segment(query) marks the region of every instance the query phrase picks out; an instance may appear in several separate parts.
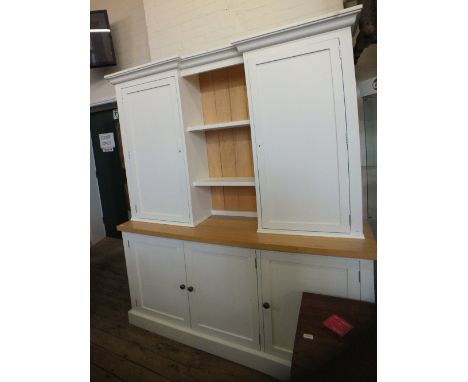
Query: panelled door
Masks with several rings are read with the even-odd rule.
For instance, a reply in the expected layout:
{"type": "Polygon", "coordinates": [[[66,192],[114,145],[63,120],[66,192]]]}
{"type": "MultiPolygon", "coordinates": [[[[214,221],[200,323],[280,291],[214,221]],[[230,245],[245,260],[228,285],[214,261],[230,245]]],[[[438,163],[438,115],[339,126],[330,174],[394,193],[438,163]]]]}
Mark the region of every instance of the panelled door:
{"type": "Polygon", "coordinates": [[[121,117],[124,121],[125,130],[123,134],[129,150],[125,154],[129,163],[127,170],[132,208],[132,216],[138,218],[184,223],[188,223],[190,219],[188,189],[183,144],[183,131],[181,119],[175,77],[170,77],[124,88],[121,90],[122,98],[122,106],[121,117]]]}
{"type": "Polygon", "coordinates": [[[118,129],[113,117],[113,109],[117,107],[113,104],[107,109],[96,111],[91,110],[90,123],[91,121],[91,135],[93,151],[96,169],[96,175],[99,187],[99,195],[101,203],[104,224],[106,232],[106,236],[121,238],[122,234],[116,229],[116,226],[128,220],[129,216],[128,209],[126,189],[126,178],[122,155],[120,150],[118,129]],[[100,138],[103,134],[107,136],[111,135],[115,142],[115,147],[110,150],[104,150],[101,146],[100,138]]]}
{"type": "Polygon", "coordinates": [[[245,346],[259,350],[259,312],[257,290],[257,280],[255,264],[255,251],[250,249],[185,242],[186,264],[190,305],[191,325],[192,329],[245,346]]]}
{"type": "Polygon", "coordinates": [[[299,311],[302,296],[302,292],[308,292],[360,300],[359,265],[359,260],[266,251],[261,250],[260,254],[261,262],[261,298],[263,316],[264,338],[265,352],[291,360],[299,311]]]}
{"type": "Polygon", "coordinates": [[[186,277],[183,241],[137,235],[132,235],[124,242],[128,274],[133,308],[140,309],[158,318],[170,321],[179,325],[190,326],[188,297],[186,287],[186,277]]]}
{"type": "Polygon", "coordinates": [[[244,54],[245,61],[258,180],[257,187],[261,227],[266,229],[347,233],[350,228],[349,183],[345,106],[339,44],[337,38],[319,42],[309,39],[296,41],[244,54]]]}

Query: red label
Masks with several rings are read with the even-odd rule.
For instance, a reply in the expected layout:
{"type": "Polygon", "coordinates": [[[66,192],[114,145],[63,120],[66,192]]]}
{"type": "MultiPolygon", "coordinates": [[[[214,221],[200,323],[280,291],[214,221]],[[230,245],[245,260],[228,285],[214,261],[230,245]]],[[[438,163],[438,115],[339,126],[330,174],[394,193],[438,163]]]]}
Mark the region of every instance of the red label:
{"type": "Polygon", "coordinates": [[[353,326],[342,318],[335,314],[333,314],[324,321],[323,324],[328,328],[339,335],[342,336],[346,335],[353,327],[353,326]]]}

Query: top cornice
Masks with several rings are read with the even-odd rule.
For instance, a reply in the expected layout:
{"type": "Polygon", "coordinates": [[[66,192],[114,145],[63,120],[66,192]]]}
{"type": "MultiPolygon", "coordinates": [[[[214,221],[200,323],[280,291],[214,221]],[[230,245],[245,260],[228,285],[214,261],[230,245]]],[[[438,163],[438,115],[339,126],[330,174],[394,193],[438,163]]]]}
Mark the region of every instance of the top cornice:
{"type": "Polygon", "coordinates": [[[180,57],[176,56],[162,60],[149,63],[137,66],[117,72],[104,76],[104,78],[110,81],[113,85],[146,76],[174,69],[177,69],[180,61],[180,57]]]}
{"type": "Polygon", "coordinates": [[[113,85],[154,74],[175,69],[180,69],[193,74],[198,73],[197,69],[211,64],[215,62],[225,60],[225,62],[231,64],[242,63],[242,53],[248,51],[315,35],[347,27],[354,26],[357,21],[363,5],[358,5],[353,7],[347,8],[316,17],[304,20],[298,23],[292,24],[254,35],[235,40],[229,45],[224,47],[180,57],[176,56],[161,60],[152,62],[127,69],[104,76],[104,78],[110,81],[113,85]]]}
{"type": "Polygon", "coordinates": [[[355,25],[363,5],[358,5],[327,14],[301,21],[301,22],[278,28],[259,34],[235,40],[231,44],[237,48],[239,52],[245,52],[250,50],[257,49],[276,44],[307,37],[355,25]]]}

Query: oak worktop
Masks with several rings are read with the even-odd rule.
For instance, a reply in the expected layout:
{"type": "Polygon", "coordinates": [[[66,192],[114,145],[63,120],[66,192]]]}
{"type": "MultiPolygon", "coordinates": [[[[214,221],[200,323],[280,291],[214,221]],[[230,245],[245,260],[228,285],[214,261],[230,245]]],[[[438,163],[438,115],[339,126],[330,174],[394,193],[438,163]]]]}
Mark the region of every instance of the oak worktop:
{"type": "Polygon", "coordinates": [[[372,260],[376,260],[376,242],[367,223],[364,226],[365,239],[324,237],[261,233],[257,232],[257,218],[212,216],[195,227],[189,227],[134,221],[129,221],[118,226],[118,231],[182,240],[247,248],[320,255],[372,260]]]}

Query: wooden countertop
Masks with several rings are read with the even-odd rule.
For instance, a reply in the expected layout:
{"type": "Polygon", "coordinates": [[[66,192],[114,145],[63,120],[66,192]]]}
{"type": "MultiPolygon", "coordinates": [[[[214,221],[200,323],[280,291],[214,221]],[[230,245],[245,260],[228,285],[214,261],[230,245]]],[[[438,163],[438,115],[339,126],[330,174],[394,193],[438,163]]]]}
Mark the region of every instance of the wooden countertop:
{"type": "Polygon", "coordinates": [[[212,216],[195,227],[189,227],[133,221],[129,221],[118,226],[118,231],[197,242],[267,250],[311,254],[371,260],[376,260],[376,242],[367,223],[364,226],[365,239],[339,238],[261,233],[257,233],[257,218],[212,216]]]}

